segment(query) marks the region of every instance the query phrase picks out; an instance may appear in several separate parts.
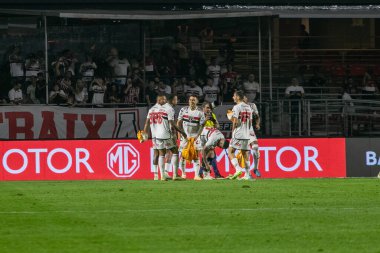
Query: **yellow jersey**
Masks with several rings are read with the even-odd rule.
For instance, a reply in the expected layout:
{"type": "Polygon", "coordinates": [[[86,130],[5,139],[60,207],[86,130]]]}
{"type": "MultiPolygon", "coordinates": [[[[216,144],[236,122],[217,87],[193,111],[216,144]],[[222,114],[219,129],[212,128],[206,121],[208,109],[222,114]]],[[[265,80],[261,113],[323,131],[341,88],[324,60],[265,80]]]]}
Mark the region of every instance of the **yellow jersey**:
{"type": "Polygon", "coordinates": [[[216,117],[217,116],[213,113],[212,112],[212,116],[214,120],[215,121],[209,120],[207,120],[205,124],[205,127],[215,127],[216,117]]]}

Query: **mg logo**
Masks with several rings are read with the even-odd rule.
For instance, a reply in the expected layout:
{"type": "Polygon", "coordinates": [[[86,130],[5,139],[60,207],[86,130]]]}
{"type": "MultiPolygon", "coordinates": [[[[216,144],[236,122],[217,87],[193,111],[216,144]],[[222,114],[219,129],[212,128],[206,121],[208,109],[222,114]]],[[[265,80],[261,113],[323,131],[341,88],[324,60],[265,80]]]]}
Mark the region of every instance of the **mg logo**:
{"type": "Polygon", "coordinates": [[[125,178],[130,177],[139,169],[140,165],[139,152],[134,147],[134,146],[129,143],[117,143],[108,151],[107,156],[107,168],[117,177],[125,178]]]}

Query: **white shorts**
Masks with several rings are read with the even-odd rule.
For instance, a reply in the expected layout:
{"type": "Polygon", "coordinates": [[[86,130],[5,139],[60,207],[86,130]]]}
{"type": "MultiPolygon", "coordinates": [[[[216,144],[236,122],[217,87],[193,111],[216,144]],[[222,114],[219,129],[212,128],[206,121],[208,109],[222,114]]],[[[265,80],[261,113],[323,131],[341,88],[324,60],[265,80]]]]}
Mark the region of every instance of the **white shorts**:
{"type": "MultiPolygon", "coordinates": [[[[187,146],[188,140],[184,138],[181,136],[180,144],[179,149],[180,151],[186,147],[187,146]]],[[[201,140],[200,142],[199,138],[198,137],[195,141],[195,147],[197,151],[202,150],[201,140]]]]}
{"type": "Polygon", "coordinates": [[[161,150],[166,149],[170,149],[176,146],[176,144],[173,139],[174,138],[166,139],[159,139],[153,138],[152,141],[153,145],[153,149],[161,150]]]}
{"type": "Polygon", "coordinates": [[[253,141],[254,143],[256,141],[257,143],[257,138],[254,134],[254,136],[251,135],[249,140],[249,144],[253,145],[253,141]]]}
{"type": "Polygon", "coordinates": [[[250,150],[251,148],[250,149],[250,144],[249,139],[243,139],[245,140],[239,139],[231,139],[230,145],[229,146],[235,149],[240,150],[250,150]]]}

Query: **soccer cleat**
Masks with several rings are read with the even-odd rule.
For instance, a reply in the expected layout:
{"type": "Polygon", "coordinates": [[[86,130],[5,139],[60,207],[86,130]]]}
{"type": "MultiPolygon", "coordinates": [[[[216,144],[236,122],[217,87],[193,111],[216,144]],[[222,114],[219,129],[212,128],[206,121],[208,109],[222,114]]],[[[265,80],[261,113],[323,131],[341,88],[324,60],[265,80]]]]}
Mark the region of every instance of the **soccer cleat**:
{"type": "Polygon", "coordinates": [[[171,178],[166,170],[164,173],[164,175],[167,179],[171,179],[171,178]]]}
{"type": "Polygon", "coordinates": [[[186,179],[186,174],[182,174],[181,177],[182,179],[186,179]]]}
{"type": "Polygon", "coordinates": [[[245,175],[244,177],[238,178],[238,180],[252,181],[256,180],[251,176],[247,176],[245,175]]]}
{"type": "Polygon", "coordinates": [[[204,173],[203,179],[206,180],[214,180],[214,178],[209,174],[211,173],[204,173]]]}
{"type": "Polygon", "coordinates": [[[253,171],[254,173],[257,177],[261,177],[261,174],[259,170],[258,169],[254,169],[253,171]]]}
{"type": "Polygon", "coordinates": [[[186,179],[178,175],[175,176],[173,176],[172,180],[177,181],[182,181],[186,179]]]}
{"type": "Polygon", "coordinates": [[[154,180],[159,180],[159,178],[158,173],[154,173],[154,180]]]}
{"type": "Polygon", "coordinates": [[[240,176],[242,175],[242,171],[237,171],[230,179],[234,180],[235,179],[236,179],[240,176]]]}
{"type": "Polygon", "coordinates": [[[225,179],[223,176],[219,175],[218,175],[214,178],[220,180],[225,179]]]}
{"type": "Polygon", "coordinates": [[[201,177],[197,176],[195,176],[194,179],[195,181],[199,181],[203,180],[201,177]]]}

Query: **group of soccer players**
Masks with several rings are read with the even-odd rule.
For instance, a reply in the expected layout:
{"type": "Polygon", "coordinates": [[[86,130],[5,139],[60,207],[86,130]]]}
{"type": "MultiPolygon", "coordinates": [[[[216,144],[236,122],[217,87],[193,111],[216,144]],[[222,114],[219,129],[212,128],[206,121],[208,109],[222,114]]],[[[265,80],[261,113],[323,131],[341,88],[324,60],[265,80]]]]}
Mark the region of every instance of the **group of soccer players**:
{"type": "Polygon", "coordinates": [[[249,180],[253,178],[250,172],[250,152],[253,151],[254,165],[254,172],[257,176],[261,176],[258,170],[259,152],[257,139],[253,128],[260,129],[260,119],[256,105],[248,102],[242,91],[236,91],[233,96],[233,99],[236,104],[227,116],[232,122],[232,138],[230,143],[218,129],[219,125],[210,103],[204,102],[201,110],[198,106],[198,97],[191,95],[188,100],[189,105],[181,108],[178,117],[177,122],[175,122],[175,112],[174,108],[177,104],[177,99],[176,95],[171,95],[167,97],[164,95],[157,96],[157,103],[149,110],[144,127],[142,141],[147,140],[147,134],[150,127],[154,153],[153,164],[154,180],[166,180],[170,179],[177,180],[182,180],[186,179],[186,160],[178,153],[186,148],[189,141],[194,141],[194,147],[202,156],[202,164],[199,155],[194,156],[192,161],[194,169],[194,180],[209,180],[214,179],[210,173],[212,167],[216,178],[223,178],[220,174],[217,168],[215,149],[217,147],[224,149],[228,149],[228,156],[236,171],[227,178],[232,179],[238,179],[249,180]],[[244,162],[239,162],[235,155],[236,150],[240,151],[244,162]],[[180,145],[178,150],[177,143],[178,136],[180,139],[180,145]],[[168,174],[172,165],[172,178],[168,174]]]}

